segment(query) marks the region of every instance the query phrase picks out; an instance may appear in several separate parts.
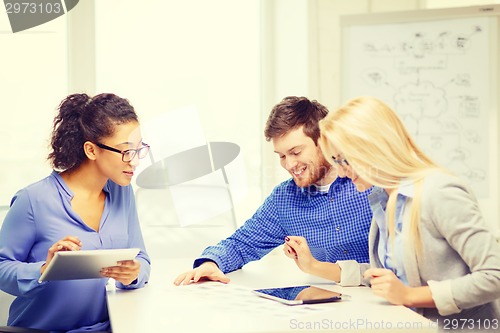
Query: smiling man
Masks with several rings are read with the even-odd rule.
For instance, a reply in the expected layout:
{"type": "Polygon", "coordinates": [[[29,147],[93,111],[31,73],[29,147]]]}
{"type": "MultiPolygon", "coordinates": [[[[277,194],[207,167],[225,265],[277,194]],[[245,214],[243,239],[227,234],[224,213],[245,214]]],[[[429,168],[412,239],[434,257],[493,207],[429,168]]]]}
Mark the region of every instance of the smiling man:
{"type": "Polygon", "coordinates": [[[224,274],[238,269],[249,262],[260,259],[275,248],[285,243],[285,254],[295,260],[298,267],[307,273],[316,274],[347,285],[359,285],[359,270],[350,270],[350,262],[368,263],[368,233],[372,215],[367,197],[370,191],[359,193],[348,178],[337,177],[337,169],[333,167],[325,160],[318,144],[320,134],[318,123],[329,111],[321,104],[303,97],[290,96],[285,98],[273,108],[268,118],[265,129],[266,140],[272,142],[275,152],[279,157],[281,166],[288,171],[292,178],[276,186],[256,213],[229,237],[205,249],[199,258],[195,260],[192,270],[181,274],[175,279],[174,284],[179,285],[198,281],[202,278],[227,283],[230,279],[224,274]],[[302,262],[293,249],[299,247],[302,239],[313,256],[313,261],[302,262]],[[325,273],[317,274],[324,271],[315,268],[326,263],[331,267],[325,273]]]}

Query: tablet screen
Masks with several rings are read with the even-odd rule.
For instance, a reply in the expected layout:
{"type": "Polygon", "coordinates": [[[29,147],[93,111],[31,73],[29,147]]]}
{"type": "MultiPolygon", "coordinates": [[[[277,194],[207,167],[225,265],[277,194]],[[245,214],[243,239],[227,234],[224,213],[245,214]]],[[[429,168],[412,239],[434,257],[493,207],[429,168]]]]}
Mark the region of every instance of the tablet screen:
{"type": "Polygon", "coordinates": [[[290,305],[299,304],[305,304],[320,303],[340,301],[347,296],[339,293],[316,287],[308,285],[301,286],[297,286],[254,290],[254,292],[260,296],[282,302],[282,303],[290,305]]]}

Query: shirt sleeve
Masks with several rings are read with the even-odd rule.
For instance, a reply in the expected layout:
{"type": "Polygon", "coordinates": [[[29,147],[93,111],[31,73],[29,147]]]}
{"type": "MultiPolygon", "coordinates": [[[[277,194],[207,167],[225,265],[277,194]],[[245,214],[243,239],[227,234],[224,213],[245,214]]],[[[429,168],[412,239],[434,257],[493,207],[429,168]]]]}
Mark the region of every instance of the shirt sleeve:
{"type": "Polygon", "coordinates": [[[132,289],[141,288],[148,282],[150,275],[151,265],[150,267],[151,262],[146,250],[144,241],[143,239],[137,212],[135,200],[132,188],[129,184],[126,189],[128,191],[129,211],[128,227],[129,235],[129,248],[139,248],[140,250],[136,258],[136,259],[140,264],[140,271],[139,275],[135,281],[129,285],[124,285],[117,281],[116,286],[122,289],[132,289]]]}
{"type": "Polygon", "coordinates": [[[42,289],[46,282],[38,282],[41,275],[40,270],[45,261],[34,261],[30,256],[30,251],[36,239],[36,227],[34,221],[32,208],[28,191],[22,190],[14,196],[11,202],[11,206],[4,220],[0,234],[0,289],[12,295],[17,296],[30,297],[38,291],[42,289]]]}
{"type": "Polygon", "coordinates": [[[438,310],[440,315],[445,316],[461,312],[461,309],[457,305],[455,301],[452,296],[452,285],[450,280],[437,281],[429,280],[428,285],[431,290],[432,297],[438,310]]]}
{"type": "MultiPolygon", "coordinates": [[[[468,267],[469,273],[464,273],[461,277],[439,281],[432,279],[428,282],[436,307],[441,315],[448,315],[459,312],[463,309],[470,308],[490,302],[500,297],[500,246],[496,241],[491,231],[487,226],[479,209],[476,199],[466,187],[456,182],[441,182],[427,202],[431,207],[431,217],[435,227],[441,236],[445,238],[449,245],[459,256],[468,267]]],[[[450,265],[447,269],[454,269],[454,265],[450,265]]]]}
{"type": "Polygon", "coordinates": [[[342,286],[352,286],[367,285],[367,283],[363,277],[365,271],[369,268],[369,264],[363,263],[359,263],[354,260],[344,260],[335,262],[340,266],[341,270],[341,275],[339,284],[342,286]]]}
{"type": "Polygon", "coordinates": [[[252,217],[248,220],[228,238],[221,241],[216,245],[206,248],[200,257],[194,263],[193,267],[197,267],[207,260],[213,260],[224,273],[230,272],[240,268],[249,262],[258,260],[278,246],[284,243],[285,232],[279,222],[279,214],[277,211],[275,201],[276,189],[265,201],[252,217]]]}

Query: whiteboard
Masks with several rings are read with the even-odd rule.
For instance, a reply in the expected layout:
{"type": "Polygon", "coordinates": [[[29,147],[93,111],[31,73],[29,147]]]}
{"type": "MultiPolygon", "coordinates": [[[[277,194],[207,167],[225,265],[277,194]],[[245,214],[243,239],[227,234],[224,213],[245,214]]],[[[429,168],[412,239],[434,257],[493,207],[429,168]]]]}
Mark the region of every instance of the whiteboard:
{"type": "Polygon", "coordinates": [[[498,136],[498,47],[498,21],[500,6],[480,6],[451,9],[426,10],[347,16],[341,17],[342,50],[341,55],[341,100],[345,101],[356,96],[371,95],[383,100],[397,111],[408,129],[419,145],[433,160],[458,174],[470,184],[479,198],[487,198],[495,195],[498,184],[497,166],[498,136]]]}

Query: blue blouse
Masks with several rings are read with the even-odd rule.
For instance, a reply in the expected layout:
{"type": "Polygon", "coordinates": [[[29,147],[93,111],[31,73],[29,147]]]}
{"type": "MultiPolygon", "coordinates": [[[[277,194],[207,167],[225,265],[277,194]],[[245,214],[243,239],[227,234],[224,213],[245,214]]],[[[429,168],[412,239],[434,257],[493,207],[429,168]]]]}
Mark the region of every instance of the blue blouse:
{"type": "Polygon", "coordinates": [[[146,251],[138,219],[132,186],[122,187],[108,180],[103,190],[107,194],[98,232],[88,227],[72,209],[71,202],[73,194],[58,173],[53,171],[50,176],[19,191],[12,200],[10,209],[6,216],[0,232],[0,289],[17,297],[10,307],[8,325],[42,329],[54,332],[91,331],[105,330],[110,328],[106,299],[106,278],[98,279],[54,281],[38,282],[41,267],[45,262],[48,250],[55,242],[69,235],[78,237],[83,244],[81,250],[111,249],[136,247],[141,249],[136,259],[140,262],[141,268],[138,279],[131,285],[125,286],[118,282],[116,287],[130,289],[143,287],[150,277],[150,260],[146,251]]]}
{"type": "Polygon", "coordinates": [[[403,244],[402,233],[404,212],[407,203],[413,196],[413,185],[402,185],[398,190],[395,211],[395,230],[394,243],[389,237],[389,232],[387,226],[386,208],[388,200],[388,193],[383,189],[375,186],[369,197],[370,203],[373,213],[373,217],[380,231],[380,239],[377,251],[379,259],[385,268],[393,271],[398,278],[406,285],[408,285],[408,281],[404,267],[403,260],[403,244]]]}
{"type": "Polygon", "coordinates": [[[355,260],[362,263],[369,263],[368,236],[372,215],[367,195],[372,191],[358,192],[349,178],[337,178],[331,185],[328,191],[323,193],[314,186],[307,188],[299,188],[291,178],[277,186],[263,204],[250,219],[245,222],[233,235],[213,246],[208,247],[194,263],[195,268],[208,259],[214,261],[222,271],[226,273],[240,268],[247,263],[261,258],[275,248],[283,244],[286,236],[300,236],[305,237],[313,255],[316,259],[322,261],[335,262],[341,260],[355,260]]]}

